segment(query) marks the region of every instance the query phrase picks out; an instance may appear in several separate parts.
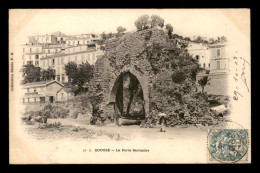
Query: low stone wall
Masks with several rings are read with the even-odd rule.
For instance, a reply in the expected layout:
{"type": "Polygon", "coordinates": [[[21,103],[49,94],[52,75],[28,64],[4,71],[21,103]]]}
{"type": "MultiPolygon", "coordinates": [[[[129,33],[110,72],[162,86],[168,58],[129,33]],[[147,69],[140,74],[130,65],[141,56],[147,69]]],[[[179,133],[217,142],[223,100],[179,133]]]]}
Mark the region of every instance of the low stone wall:
{"type": "Polygon", "coordinates": [[[210,80],[210,82],[209,80],[210,85],[206,85],[204,89],[204,92],[207,92],[207,94],[220,95],[228,95],[228,83],[230,76],[230,74],[228,73],[215,73],[211,74],[211,73],[209,74],[198,74],[196,77],[198,91],[201,91],[201,88],[199,84],[198,85],[198,80],[207,75],[210,80]]]}

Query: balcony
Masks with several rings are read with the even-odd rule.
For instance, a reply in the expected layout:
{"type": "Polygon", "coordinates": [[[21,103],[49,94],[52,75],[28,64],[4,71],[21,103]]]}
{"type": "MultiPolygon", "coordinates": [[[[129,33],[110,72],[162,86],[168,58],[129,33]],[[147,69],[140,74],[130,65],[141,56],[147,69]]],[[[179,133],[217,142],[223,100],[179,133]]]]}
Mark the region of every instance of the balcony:
{"type": "Polygon", "coordinates": [[[28,92],[30,93],[25,93],[25,95],[35,95],[39,93],[37,92],[28,92]]]}

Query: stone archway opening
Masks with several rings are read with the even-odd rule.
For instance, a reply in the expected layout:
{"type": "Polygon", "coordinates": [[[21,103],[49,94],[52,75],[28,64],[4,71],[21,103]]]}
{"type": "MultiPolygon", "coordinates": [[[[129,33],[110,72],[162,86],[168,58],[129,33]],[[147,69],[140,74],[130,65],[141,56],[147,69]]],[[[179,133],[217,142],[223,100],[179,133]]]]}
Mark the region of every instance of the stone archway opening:
{"type": "Polygon", "coordinates": [[[145,106],[144,95],[142,87],[137,77],[130,72],[123,72],[125,73],[121,74],[115,82],[112,91],[111,96],[114,102],[114,115],[117,121],[120,118],[131,120],[144,120],[145,118],[145,106]]]}

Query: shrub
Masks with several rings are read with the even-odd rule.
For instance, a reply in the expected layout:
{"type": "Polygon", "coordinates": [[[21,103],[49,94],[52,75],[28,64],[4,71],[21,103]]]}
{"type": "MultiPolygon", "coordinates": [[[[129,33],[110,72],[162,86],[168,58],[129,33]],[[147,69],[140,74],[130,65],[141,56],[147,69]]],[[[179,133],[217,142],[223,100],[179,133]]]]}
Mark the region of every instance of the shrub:
{"type": "Polygon", "coordinates": [[[186,78],[185,73],[181,71],[177,71],[173,73],[171,77],[172,77],[172,81],[178,84],[182,83],[186,78]]]}

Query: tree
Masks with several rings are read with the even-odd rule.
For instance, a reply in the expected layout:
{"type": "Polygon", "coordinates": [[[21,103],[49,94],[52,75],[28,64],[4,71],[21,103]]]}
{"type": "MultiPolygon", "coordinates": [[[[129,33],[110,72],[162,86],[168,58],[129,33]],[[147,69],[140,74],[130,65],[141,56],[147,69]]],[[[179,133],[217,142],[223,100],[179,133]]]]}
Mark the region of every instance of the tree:
{"type": "Polygon", "coordinates": [[[179,35],[177,34],[173,34],[172,38],[174,39],[179,38],[179,35]]]}
{"type": "Polygon", "coordinates": [[[151,23],[150,21],[151,25],[150,27],[153,28],[157,26],[161,27],[162,29],[164,26],[164,18],[163,20],[160,16],[156,15],[152,15],[151,18],[151,23]]]}
{"type": "Polygon", "coordinates": [[[214,43],[214,38],[210,38],[209,41],[209,43],[214,43]]]}
{"type": "Polygon", "coordinates": [[[167,33],[169,37],[169,38],[173,38],[172,37],[173,28],[171,24],[167,24],[166,27],[167,33]]]}
{"type": "Polygon", "coordinates": [[[56,73],[55,69],[52,69],[50,66],[47,70],[43,69],[41,71],[41,80],[45,81],[48,80],[55,79],[56,73]]]}
{"type": "Polygon", "coordinates": [[[120,33],[124,33],[126,30],[124,27],[120,26],[118,27],[117,28],[117,32],[120,33]]]}
{"type": "Polygon", "coordinates": [[[107,38],[107,36],[105,32],[104,31],[101,35],[101,39],[104,40],[108,39],[107,38]]]}
{"type": "Polygon", "coordinates": [[[74,80],[75,80],[77,73],[77,64],[74,62],[68,62],[65,66],[65,70],[66,74],[68,77],[69,82],[73,82],[74,83],[73,79],[74,80]]]}
{"type": "Polygon", "coordinates": [[[81,91],[83,91],[83,85],[84,85],[90,81],[90,80],[93,76],[93,66],[91,65],[87,62],[80,64],[77,69],[77,74],[74,78],[74,80],[73,80],[75,84],[80,88],[77,88],[81,91]]]}
{"type": "Polygon", "coordinates": [[[161,27],[162,29],[164,26],[164,18],[163,20],[160,16],[156,15],[152,15],[150,18],[149,15],[143,15],[141,16],[135,21],[135,25],[137,29],[137,31],[145,30],[146,29],[153,28],[157,26],[161,27]]]}
{"type": "Polygon", "coordinates": [[[22,77],[23,75],[23,80],[22,82],[23,84],[31,82],[36,82],[40,81],[41,74],[41,70],[40,67],[35,67],[34,65],[30,64],[23,66],[23,68],[21,70],[23,74],[22,77]]]}
{"type": "Polygon", "coordinates": [[[202,89],[202,93],[204,93],[204,88],[206,85],[210,85],[210,83],[207,83],[212,79],[208,79],[208,76],[206,76],[202,77],[202,78],[198,80],[198,82],[202,89]]]}
{"type": "Polygon", "coordinates": [[[111,39],[113,37],[113,33],[111,32],[106,35],[106,39],[111,39]]]}
{"type": "Polygon", "coordinates": [[[228,39],[224,36],[223,35],[220,39],[224,42],[228,41],[226,40],[228,39]]]}
{"type": "Polygon", "coordinates": [[[137,29],[137,31],[139,31],[144,30],[149,28],[149,16],[147,15],[143,15],[141,16],[135,21],[135,25],[137,29]]]}
{"type": "Polygon", "coordinates": [[[197,43],[202,43],[203,41],[202,37],[200,36],[198,36],[194,41],[197,43]]]}
{"type": "Polygon", "coordinates": [[[190,41],[192,40],[188,37],[185,37],[184,40],[190,41]]]}

